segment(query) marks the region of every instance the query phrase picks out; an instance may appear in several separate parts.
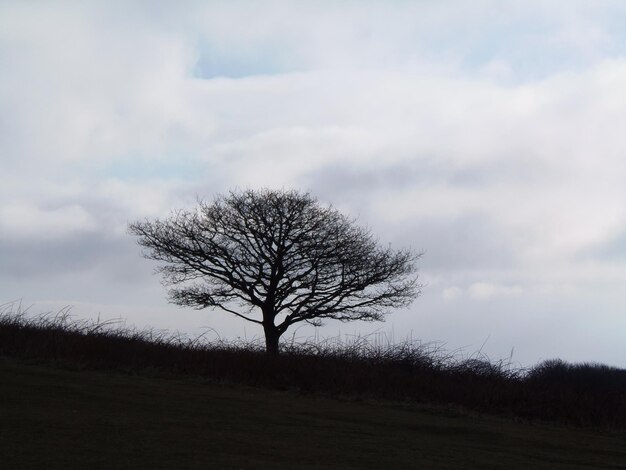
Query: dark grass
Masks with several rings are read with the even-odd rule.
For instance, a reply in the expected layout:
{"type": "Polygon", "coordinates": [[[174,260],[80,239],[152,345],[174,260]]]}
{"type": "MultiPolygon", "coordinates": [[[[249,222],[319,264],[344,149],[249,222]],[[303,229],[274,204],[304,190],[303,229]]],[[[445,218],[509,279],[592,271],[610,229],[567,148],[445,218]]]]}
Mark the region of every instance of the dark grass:
{"type": "Polygon", "coordinates": [[[283,342],[279,357],[265,355],[261,342],[234,341],[208,341],[205,337],[190,338],[161,331],[126,328],[121,323],[78,321],[73,319],[68,308],[54,314],[30,315],[15,304],[5,304],[0,310],[0,356],[39,360],[77,369],[104,369],[132,373],[181,374],[199,376],[214,382],[229,383],[353,399],[369,399],[445,405],[532,421],[544,421],[600,429],[624,431],[626,427],[626,370],[593,363],[573,364],[558,360],[545,361],[529,369],[516,368],[507,360],[491,361],[479,353],[469,357],[445,351],[442,347],[410,340],[396,345],[359,336],[345,343],[336,339],[314,342],[283,342]]]}
{"type": "Polygon", "coordinates": [[[353,469],[607,469],[626,468],[625,434],[554,425],[521,423],[506,419],[432,406],[345,400],[237,385],[216,385],[198,376],[178,375],[165,377],[83,369],[70,370],[17,358],[0,357],[0,468],[25,470],[36,469],[133,469],[273,469],[353,469]]]}

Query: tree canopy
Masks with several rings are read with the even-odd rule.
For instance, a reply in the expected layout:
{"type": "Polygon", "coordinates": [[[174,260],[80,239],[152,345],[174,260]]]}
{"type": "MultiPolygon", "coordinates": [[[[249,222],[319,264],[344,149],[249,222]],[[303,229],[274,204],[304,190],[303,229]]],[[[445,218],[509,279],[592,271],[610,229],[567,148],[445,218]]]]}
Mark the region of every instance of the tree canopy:
{"type": "Polygon", "coordinates": [[[211,202],[200,201],[195,209],[175,211],[169,218],[134,222],[129,225],[129,232],[137,237],[146,258],[160,262],[158,269],[169,289],[170,301],[179,305],[197,308],[215,307],[264,327],[267,352],[278,353],[279,337],[293,324],[303,322],[318,326],[325,318],[343,321],[362,320],[382,320],[390,308],[407,307],[419,294],[415,262],[421,256],[408,249],[397,250],[380,246],[369,230],[361,227],[332,207],[323,207],[311,194],[295,191],[243,190],[219,196],[211,202]]]}

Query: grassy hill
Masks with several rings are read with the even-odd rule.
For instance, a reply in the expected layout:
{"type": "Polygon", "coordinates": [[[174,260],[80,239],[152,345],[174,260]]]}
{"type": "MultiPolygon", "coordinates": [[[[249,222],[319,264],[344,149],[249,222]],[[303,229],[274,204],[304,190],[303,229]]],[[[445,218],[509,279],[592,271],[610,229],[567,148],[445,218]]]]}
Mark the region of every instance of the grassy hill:
{"type": "Polygon", "coordinates": [[[382,346],[359,340],[351,344],[284,344],[281,356],[267,356],[256,344],[210,343],[149,331],[139,331],[103,324],[73,321],[65,312],[34,317],[0,308],[0,469],[63,468],[405,468],[626,468],[626,370],[595,364],[570,364],[556,359],[522,370],[478,356],[459,358],[413,343],[382,346]]]}
{"type": "Polygon", "coordinates": [[[361,402],[302,395],[296,392],[209,383],[198,377],[139,375],[87,370],[70,370],[6,358],[0,359],[0,452],[3,469],[58,469],[79,468],[102,469],[284,469],[477,468],[539,468],[626,468],[626,434],[602,433],[562,426],[520,423],[507,419],[486,417],[441,407],[431,407],[384,402],[361,402]]]}

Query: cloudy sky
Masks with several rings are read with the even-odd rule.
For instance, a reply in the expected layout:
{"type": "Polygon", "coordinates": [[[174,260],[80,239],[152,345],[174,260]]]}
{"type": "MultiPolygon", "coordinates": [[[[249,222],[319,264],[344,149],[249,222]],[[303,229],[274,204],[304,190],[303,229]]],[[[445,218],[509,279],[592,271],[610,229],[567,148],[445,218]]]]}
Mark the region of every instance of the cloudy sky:
{"type": "MultiPolygon", "coordinates": [[[[320,333],[326,336],[373,332],[398,340],[411,336],[471,353],[479,349],[495,359],[511,355],[524,366],[552,357],[626,366],[626,5],[622,1],[423,1],[199,2],[72,2],[0,1],[0,303],[20,299],[36,313],[71,305],[80,318],[122,318],[139,327],[152,326],[195,334],[211,326],[224,338],[259,336],[262,331],[220,312],[187,310],[167,304],[159,279],[126,230],[128,221],[157,217],[236,187],[294,188],[309,191],[370,227],[383,243],[425,251],[419,264],[424,293],[410,309],[393,312],[383,324],[327,324],[320,333]]],[[[295,335],[305,337],[314,331],[301,328],[295,335]]]]}

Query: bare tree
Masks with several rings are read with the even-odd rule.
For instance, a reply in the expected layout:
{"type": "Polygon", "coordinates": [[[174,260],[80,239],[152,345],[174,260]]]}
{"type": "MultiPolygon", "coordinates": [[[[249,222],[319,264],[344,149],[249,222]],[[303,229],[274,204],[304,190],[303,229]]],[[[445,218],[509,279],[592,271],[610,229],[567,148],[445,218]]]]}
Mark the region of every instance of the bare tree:
{"type": "Polygon", "coordinates": [[[248,190],[231,192],[226,196],[219,196],[211,203],[200,201],[196,210],[175,212],[165,220],[141,221],[129,224],[129,232],[137,237],[146,258],[162,262],[157,271],[163,274],[172,303],[196,308],[217,307],[236,316],[262,326],[265,334],[267,353],[278,354],[279,338],[292,325],[302,321],[319,327],[323,319],[351,320],[381,320],[390,307],[407,307],[419,293],[415,263],[420,255],[408,250],[394,250],[380,246],[368,230],[360,227],[332,207],[323,207],[311,195],[295,191],[248,190]]]}

